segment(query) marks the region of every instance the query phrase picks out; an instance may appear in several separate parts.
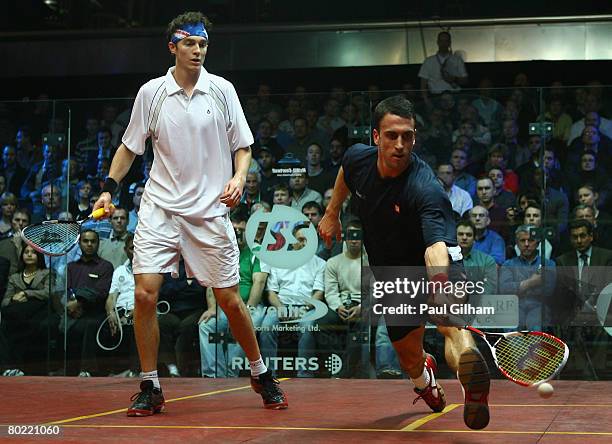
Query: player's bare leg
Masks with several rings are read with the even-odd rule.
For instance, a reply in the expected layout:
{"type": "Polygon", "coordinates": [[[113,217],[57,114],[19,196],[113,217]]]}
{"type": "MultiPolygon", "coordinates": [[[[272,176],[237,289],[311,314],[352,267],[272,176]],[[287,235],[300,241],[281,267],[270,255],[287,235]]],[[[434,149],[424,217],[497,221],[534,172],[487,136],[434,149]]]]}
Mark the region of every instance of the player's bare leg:
{"type": "Polygon", "coordinates": [[[488,397],[490,386],[490,376],[486,362],[477,348],[470,332],[465,330],[454,327],[438,326],[438,331],[445,336],[445,356],[447,363],[452,370],[456,371],[464,392],[464,421],[467,426],[473,429],[481,429],[487,426],[489,420],[488,397]]]}
{"type": "Polygon", "coordinates": [[[261,356],[250,314],[246,306],[239,295],[238,286],[213,289],[217,303],[226,315],[233,336],[243,349],[251,365],[251,387],[262,396],[265,409],[284,409],[288,407],[287,399],[278,382],[273,376],[272,371],[266,368],[261,356]]]}
{"type": "Polygon", "coordinates": [[[136,274],[135,282],[134,330],[141,366],[143,380],[140,386],[141,392],[132,398],[133,402],[127,412],[127,416],[149,416],[162,411],[165,403],[157,375],[157,363],[159,343],[159,328],[157,316],[157,305],[159,290],[163,282],[163,276],[159,274],[136,274]]]}
{"type": "Polygon", "coordinates": [[[433,411],[438,412],[442,411],[446,407],[446,402],[444,392],[441,386],[435,381],[435,374],[437,370],[437,365],[434,357],[424,352],[423,347],[423,339],[425,328],[423,326],[411,331],[405,337],[393,342],[393,346],[396,351],[400,365],[408,374],[415,385],[415,391],[419,396],[415,399],[414,404],[420,399],[423,399],[433,411]]]}

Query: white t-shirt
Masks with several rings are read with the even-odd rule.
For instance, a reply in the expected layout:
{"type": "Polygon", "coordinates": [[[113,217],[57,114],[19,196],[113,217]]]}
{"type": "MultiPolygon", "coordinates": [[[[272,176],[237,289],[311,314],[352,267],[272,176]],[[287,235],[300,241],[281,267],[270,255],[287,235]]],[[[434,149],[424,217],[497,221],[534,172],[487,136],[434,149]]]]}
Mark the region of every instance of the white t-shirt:
{"type": "Polygon", "coordinates": [[[467,77],[467,72],[463,61],[460,56],[453,53],[446,56],[435,54],[426,58],[421,67],[418,74],[419,77],[427,80],[429,91],[435,94],[439,94],[448,91],[458,91],[462,88],[458,86],[453,86],[443,79],[442,72],[443,68],[449,75],[456,77],[467,77]]]}
{"type": "Polygon", "coordinates": [[[124,264],[117,267],[113,273],[111,285],[109,293],[118,293],[119,295],[116,302],[116,308],[123,308],[126,310],[132,310],[134,306],[134,302],[135,282],[131,264],[129,258],[124,264]]]}
{"type": "Polygon", "coordinates": [[[294,304],[299,305],[303,304],[303,300],[291,297],[295,295],[305,297],[312,297],[313,291],[317,290],[324,291],[325,287],[324,283],[325,261],[315,255],[305,264],[298,268],[293,270],[270,267],[267,283],[267,289],[278,294],[280,300],[283,304],[288,305],[294,304]]]}
{"type": "Polygon", "coordinates": [[[141,87],[136,97],[130,121],[122,140],[128,149],[140,156],[145,152],[145,140],[151,135],[155,157],[149,179],[146,184],[143,199],[147,198],[163,209],[177,215],[189,217],[208,218],[226,214],[230,209],[218,201],[225,185],[232,178],[232,157],[236,149],[250,147],[254,140],[234,87],[229,81],[208,73],[203,67],[190,99],[172,77],[175,67],[171,67],[165,76],[151,80],[141,87]]]}

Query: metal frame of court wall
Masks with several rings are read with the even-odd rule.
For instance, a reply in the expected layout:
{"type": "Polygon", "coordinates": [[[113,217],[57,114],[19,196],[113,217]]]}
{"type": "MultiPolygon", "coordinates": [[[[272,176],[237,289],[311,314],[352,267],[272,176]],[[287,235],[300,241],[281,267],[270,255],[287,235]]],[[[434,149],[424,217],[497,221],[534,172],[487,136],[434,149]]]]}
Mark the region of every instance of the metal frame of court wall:
{"type": "MultiPolygon", "coordinates": [[[[491,62],[545,60],[612,60],[612,15],[592,15],[588,16],[543,17],[442,21],[421,21],[304,25],[217,26],[212,33],[207,68],[217,71],[358,67],[392,65],[421,64],[425,56],[436,53],[436,35],[442,29],[450,29],[453,37],[453,49],[461,54],[466,62],[491,62]]],[[[11,33],[0,34],[0,52],[5,63],[0,71],[0,78],[106,75],[147,73],[164,71],[171,62],[166,46],[163,29],[149,29],[11,33]]]]}

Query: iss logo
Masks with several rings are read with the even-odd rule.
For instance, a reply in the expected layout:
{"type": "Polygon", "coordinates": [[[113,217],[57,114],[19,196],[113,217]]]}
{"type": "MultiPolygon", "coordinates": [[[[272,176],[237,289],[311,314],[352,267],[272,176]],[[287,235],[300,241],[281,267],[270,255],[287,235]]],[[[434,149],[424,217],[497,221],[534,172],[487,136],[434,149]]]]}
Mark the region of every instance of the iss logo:
{"type": "Polygon", "coordinates": [[[324,364],[325,368],[330,372],[332,376],[338,374],[342,369],[343,363],[341,357],[336,354],[332,354],[325,360],[324,364]]]}
{"type": "Polygon", "coordinates": [[[315,229],[306,216],[299,211],[290,207],[281,205],[275,205],[269,214],[259,210],[249,218],[245,231],[247,244],[253,253],[259,260],[268,264],[273,267],[287,269],[295,269],[305,264],[315,255],[318,245],[318,237],[315,229]],[[295,236],[300,229],[307,240],[303,243],[298,241],[295,236]]]}

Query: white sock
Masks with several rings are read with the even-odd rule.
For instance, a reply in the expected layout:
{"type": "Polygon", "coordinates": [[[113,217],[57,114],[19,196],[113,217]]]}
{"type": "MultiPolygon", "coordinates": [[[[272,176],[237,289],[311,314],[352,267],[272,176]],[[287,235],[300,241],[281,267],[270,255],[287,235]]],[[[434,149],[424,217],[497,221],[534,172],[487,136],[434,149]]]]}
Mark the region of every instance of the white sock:
{"type": "Polygon", "coordinates": [[[416,378],[410,378],[411,380],[414,384],[417,389],[422,390],[426,388],[429,384],[431,379],[426,367],[424,366],[422,375],[416,378]]]}
{"type": "Polygon", "coordinates": [[[268,369],[263,361],[263,360],[260,354],[259,360],[253,361],[249,361],[251,374],[254,377],[267,372],[268,369]]]}
{"type": "Polygon", "coordinates": [[[160,389],[160,385],[158,377],[158,373],[156,369],[155,371],[147,372],[141,372],[141,376],[143,381],[149,380],[153,382],[154,388],[160,389]]]}
{"type": "Polygon", "coordinates": [[[177,366],[174,364],[168,364],[167,367],[170,374],[179,374],[179,372],[177,366]]]}

